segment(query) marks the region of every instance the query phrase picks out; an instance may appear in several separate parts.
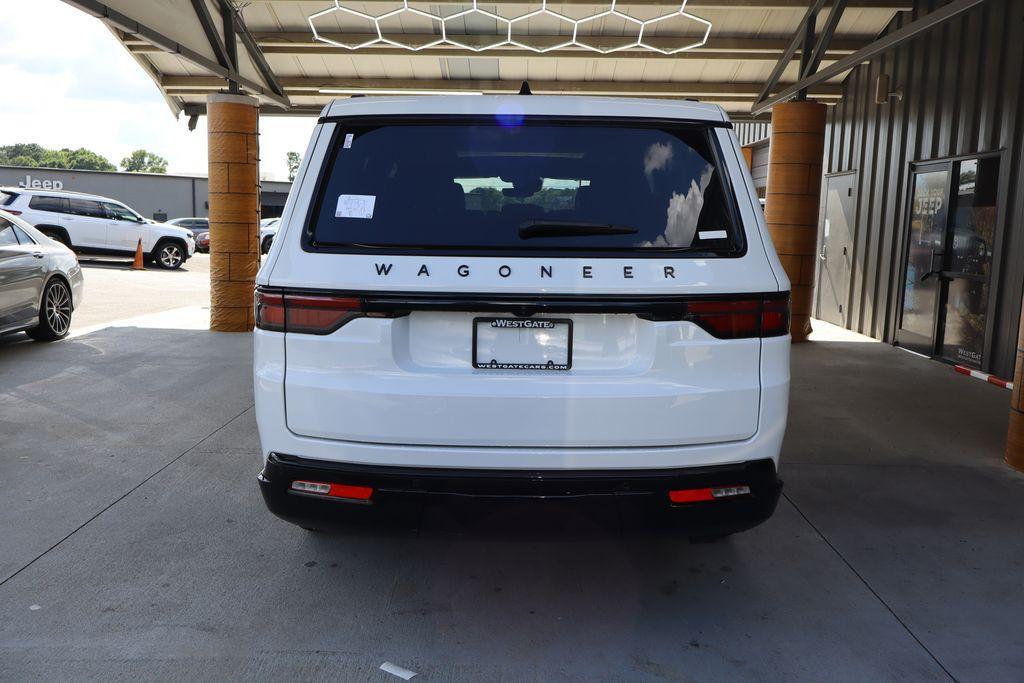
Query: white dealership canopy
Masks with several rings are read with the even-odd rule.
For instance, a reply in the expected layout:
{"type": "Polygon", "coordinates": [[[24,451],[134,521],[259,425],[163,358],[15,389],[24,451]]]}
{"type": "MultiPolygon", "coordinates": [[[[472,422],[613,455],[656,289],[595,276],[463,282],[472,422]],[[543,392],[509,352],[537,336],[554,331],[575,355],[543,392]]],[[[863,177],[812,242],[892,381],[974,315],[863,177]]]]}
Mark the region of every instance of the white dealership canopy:
{"type": "MultiPolygon", "coordinates": [[[[264,113],[311,114],[332,99],[358,94],[449,93],[515,93],[526,79],[534,92],[685,98],[717,103],[734,113],[748,112],[774,77],[773,92],[800,81],[802,63],[817,58],[816,67],[827,67],[875,40],[896,13],[911,9],[909,0],[720,0],[647,0],[535,2],[447,2],[308,0],[64,0],[102,19],[156,82],[174,113],[203,114],[207,95],[233,86],[262,100],[264,113]],[[807,33],[807,16],[812,15],[811,46],[816,32],[826,39],[819,54],[801,55],[791,48],[807,33]]],[[[828,103],[839,97],[842,73],[807,88],[807,95],[828,103]]]]}

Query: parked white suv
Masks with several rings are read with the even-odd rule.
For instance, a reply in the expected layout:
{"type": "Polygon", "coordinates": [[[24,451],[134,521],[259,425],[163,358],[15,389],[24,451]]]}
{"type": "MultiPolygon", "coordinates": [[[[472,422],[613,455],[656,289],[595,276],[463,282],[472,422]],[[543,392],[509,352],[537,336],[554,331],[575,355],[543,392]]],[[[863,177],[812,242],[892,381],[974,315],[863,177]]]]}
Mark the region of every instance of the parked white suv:
{"type": "Polygon", "coordinates": [[[771,244],[750,176],[725,113],[717,106],[686,102],[545,96],[456,97],[357,99],[334,102],[323,112],[289,197],[274,245],[257,278],[254,369],[256,412],[264,460],[259,482],[269,510],[306,528],[383,515],[412,501],[524,499],[629,501],[694,535],[716,537],[756,525],[772,514],[780,493],[777,465],[787,416],[789,377],[789,283],[771,244]]]}
{"type": "Polygon", "coordinates": [[[0,209],[18,216],[47,236],[64,244],[78,253],[113,256],[130,256],[135,253],[140,239],[147,259],[164,268],[177,269],[195,253],[195,242],[192,231],[181,227],[150,221],[120,202],[103,196],[64,191],[29,189],[13,187],[0,187],[0,209]]]}

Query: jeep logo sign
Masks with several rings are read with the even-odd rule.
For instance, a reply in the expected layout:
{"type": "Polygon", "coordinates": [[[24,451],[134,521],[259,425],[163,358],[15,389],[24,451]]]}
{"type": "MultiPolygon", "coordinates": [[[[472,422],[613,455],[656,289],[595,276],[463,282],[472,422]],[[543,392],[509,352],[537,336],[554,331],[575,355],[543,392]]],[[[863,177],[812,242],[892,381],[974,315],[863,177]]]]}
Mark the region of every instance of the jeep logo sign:
{"type": "Polygon", "coordinates": [[[27,189],[63,190],[63,185],[62,181],[49,179],[41,180],[30,175],[26,175],[24,180],[18,183],[19,187],[27,189]]]}

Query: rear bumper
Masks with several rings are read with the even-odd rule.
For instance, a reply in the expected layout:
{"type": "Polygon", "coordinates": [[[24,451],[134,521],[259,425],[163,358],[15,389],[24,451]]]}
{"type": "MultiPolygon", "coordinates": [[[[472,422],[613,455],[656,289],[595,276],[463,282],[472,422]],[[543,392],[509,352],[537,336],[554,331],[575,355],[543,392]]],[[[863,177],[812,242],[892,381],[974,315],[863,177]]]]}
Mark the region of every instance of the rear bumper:
{"type": "Polygon", "coordinates": [[[579,503],[617,506],[640,515],[653,526],[677,528],[696,535],[733,533],[754,527],[772,516],[783,487],[771,459],[727,465],[649,470],[504,470],[421,468],[336,463],[271,453],[259,478],[260,489],[270,511],[283,519],[307,527],[343,527],[361,523],[391,522],[415,522],[425,506],[492,506],[509,503],[569,505],[579,503]],[[371,487],[374,491],[369,501],[349,501],[298,493],[289,488],[297,480],[371,487]],[[749,485],[750,494],[704,502],[676,505],[669,502],[669,490],[715,488],[749,485]]]}

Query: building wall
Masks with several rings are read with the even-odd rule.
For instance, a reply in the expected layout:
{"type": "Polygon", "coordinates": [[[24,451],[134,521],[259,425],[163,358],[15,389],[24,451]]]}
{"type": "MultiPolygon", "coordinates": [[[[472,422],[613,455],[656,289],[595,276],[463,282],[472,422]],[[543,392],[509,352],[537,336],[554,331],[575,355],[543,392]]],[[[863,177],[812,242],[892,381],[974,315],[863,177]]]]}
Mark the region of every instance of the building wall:
{"type": "MultiPolygon", "coordinates": [[[[991,0],[965,15],[853,70],[844,82],[843,100],[829,111],[824,168],[827,173],[856,172],[857,200],[848,308],[850,329],[887,341],[893,341],[901,303],[903,254],[909,210],[908,184],[911,163],[1002,150],[999,183],[1000,203],[988,314],[994,322],[984,368],[1001,376],[1012,376],[1024,277],[1024,87],[1024,3],[1020,0],[991,0]],[[877,106],[874,101],[876,77],[882,72],[891,75],[891,90],[903,88],[904,99],[877,106]]],[[[944,0],[916,0],[914,12],[898,14],[886,31],[894,30],[945,4],[944,0]]]]}
{"type": "Polygon", "coordinates": [[[768,169],[769,165],[769,154],[770,140],[766,139],[745,146],[751,149],[752,154],[751,169],[751,173],[759,197],[764,197],[766,193],[768,169]]]}
{"type": "MultiPolygon", "coordinates": [[[[74,170],[0,166],[0,186],[17,186],[30,180],[59,181],[65,190],[97,194],[121,201],[145,216],[154,218],[162,214],[169,218],[208,215],[208,187],[206,177],[74,170]]],[[[291,184],[286,182],[264,181],[261,185],[264,216],[279,216],[291,184]]]]}

